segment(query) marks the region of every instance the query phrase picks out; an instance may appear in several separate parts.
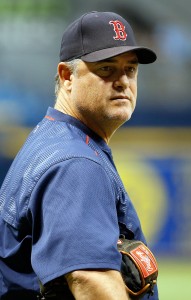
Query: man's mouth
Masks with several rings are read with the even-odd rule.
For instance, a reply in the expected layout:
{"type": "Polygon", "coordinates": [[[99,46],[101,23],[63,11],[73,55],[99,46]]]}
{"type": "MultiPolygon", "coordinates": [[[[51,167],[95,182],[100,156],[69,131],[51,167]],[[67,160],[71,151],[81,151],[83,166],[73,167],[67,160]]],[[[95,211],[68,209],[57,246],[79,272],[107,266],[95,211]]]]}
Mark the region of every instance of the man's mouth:
{"type": "Polygon", "coordinates": [[[122,95],[118,95],[116,96],[111,98],[111,100],[123,100],[130,101],[130,97],[122,95]]]}

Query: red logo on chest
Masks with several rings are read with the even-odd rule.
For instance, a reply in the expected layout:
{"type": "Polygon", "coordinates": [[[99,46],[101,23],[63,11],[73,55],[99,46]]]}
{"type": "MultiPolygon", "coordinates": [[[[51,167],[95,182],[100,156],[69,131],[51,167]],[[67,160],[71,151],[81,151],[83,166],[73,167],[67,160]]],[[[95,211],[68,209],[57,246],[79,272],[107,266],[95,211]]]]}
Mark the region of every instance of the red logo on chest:
{"type": "Polygon", "coordinates": [[[116,40],[120,40],[125,41],[127,37],[127,34],[125,30],[125,26],[118,20],[114,20],[116,21],[110,21],[109,24],[112,24],[116,35],[113,38],[116,40]]]}

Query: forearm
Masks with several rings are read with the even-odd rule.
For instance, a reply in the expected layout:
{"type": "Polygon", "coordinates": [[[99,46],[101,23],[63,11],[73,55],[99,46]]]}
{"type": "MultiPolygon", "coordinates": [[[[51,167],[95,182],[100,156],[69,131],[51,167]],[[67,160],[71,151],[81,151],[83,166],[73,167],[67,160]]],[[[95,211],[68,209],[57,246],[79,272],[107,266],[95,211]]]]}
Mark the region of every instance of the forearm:
{"type": "Polygon", "coordinates": [[[126,290],[125,285],[121,276],[120,272],[112,270],[99,271],[95,270],[88,271],[86,270],[78,270],[80,271],[75,271],[66,275],[67,282],[76,300],[99,300],[97,299],[104,300],[128,300],[130,299],[127,294],[126,290]]]}

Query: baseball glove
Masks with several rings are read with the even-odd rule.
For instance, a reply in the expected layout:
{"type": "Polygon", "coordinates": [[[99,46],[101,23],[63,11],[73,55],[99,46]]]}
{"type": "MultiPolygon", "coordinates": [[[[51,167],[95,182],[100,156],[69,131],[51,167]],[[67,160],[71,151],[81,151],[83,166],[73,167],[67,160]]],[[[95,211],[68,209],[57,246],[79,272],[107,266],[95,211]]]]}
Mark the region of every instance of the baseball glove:
{"type": "Polygon", "coordinates": [[[154,256],[150,250],[140,241],[128,240],[123,237],[118,240],[117,246],[119,251],[122,255],[121,272],[122,276],[131,299],[141,299],[146,293],[149,296],[154,294],[153,287],[157,281],[158,272],[158,268],[156,260],[154,256]]]}

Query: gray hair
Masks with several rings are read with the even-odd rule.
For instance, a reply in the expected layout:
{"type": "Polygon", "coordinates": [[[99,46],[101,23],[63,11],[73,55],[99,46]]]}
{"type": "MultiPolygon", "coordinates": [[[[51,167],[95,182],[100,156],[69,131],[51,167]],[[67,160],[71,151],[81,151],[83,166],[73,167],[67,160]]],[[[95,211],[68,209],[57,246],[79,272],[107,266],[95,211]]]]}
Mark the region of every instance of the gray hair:
{"type": "MultiPolygon", "coordinates": [[[[77,66],[81,60],[82,59],[74,59],[74,60],[67,62],[65,62],[65,63],[69,69],[71,73],[75,74],[76,76],[77,72],[77,66]]],[[[60,80],[58,72],[55,76],[55,93],[57,99],[58,95],[60,88],[60,80]]]]}

